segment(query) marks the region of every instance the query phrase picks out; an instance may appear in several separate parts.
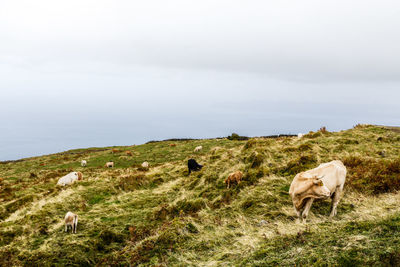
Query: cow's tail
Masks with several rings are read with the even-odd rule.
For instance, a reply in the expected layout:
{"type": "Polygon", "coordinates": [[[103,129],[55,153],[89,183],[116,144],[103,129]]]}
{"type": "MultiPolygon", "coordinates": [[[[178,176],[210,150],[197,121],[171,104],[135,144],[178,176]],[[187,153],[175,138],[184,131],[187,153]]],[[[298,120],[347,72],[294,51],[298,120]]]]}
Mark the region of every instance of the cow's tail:
{"type": "Polygon", "coordinates": [[[73,231],[76,233],[78,221],[78,215],[75,214],[73,220],[73,231]]]}

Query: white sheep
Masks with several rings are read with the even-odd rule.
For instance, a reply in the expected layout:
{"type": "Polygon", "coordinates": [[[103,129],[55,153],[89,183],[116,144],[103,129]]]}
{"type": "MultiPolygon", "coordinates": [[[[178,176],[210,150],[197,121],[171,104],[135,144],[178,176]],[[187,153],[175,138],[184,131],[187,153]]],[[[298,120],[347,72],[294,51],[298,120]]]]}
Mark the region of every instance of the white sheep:
{"type": "Polygon", "coordinates": [[[113,168],[114,166],[114,162],[110,161],[111,162],[107,162],[105,165],[105,167],[109,168],[113,168]]]}
{"type": "Polygon", "coordinates": [[[144,168],[149,168],[149,163],[145,161],[146,162],[143,162],[141,166],[144,168]]]}
{"type": "Polygon", "coordinates": [[[87,163],[87,161],[86,160],[82,160],[81,163],[81,164],[82,167],[86,167],[87,163]]]}
{"type": "Polygon", "coordinates": [[[77,229],[78,219],[78,215],[71,212],[67,212],[66,216],[65,217],[65,233],[66,231],[67,233],[69,225],[71,227],[71,231],[72,233],[76,233],[77,229]]]}
{"type": "Polygon", "coordinates": [[[194,152],[198,152],[202,150],[204,148],[201,146],[197,146],[194,150],[194,152]]]}
{"type": "Polygon", "coordinates": [[[72,172],[62,177],[58,180],[57,185],[59,185],[63,186],[71,184],[75,181],[78,180],[82,180],[83,178],[83,176],[81,172],[72,172]]]}

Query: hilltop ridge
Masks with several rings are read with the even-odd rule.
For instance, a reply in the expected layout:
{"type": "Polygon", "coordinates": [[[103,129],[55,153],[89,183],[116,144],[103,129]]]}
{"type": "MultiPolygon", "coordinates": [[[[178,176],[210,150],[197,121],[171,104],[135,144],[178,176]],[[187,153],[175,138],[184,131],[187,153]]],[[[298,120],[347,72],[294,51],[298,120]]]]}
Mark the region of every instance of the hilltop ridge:
{"type": "Polygon", "coordinates": [[[359,125],[351,129],[339,132],[318,131],[309,133],[300,139],[293,136],[270,138],[257,137],[246,140],[213,139],[161,141],[134,146],[81,149],[0,164],[0,265],[145,265],[173,265],[206,266],[233,265],[400,265],[400,181],[400,133],[396,127],[359,125]],[[330,201],[321,201],[313,204],[307,224],[297,223],[288,192],[289,186],[295,174],[334,159],[342,160],[348,169],[344,196],[338,207],[338,217],[328,220],[330,201]],[[63,218],[67,210],[79,214],[78,234],[64,233],[63,218]],[[73,170],[83,172],[84,179],[64,188],[56,187],[57,179],[73,170]],[[240,169],[244,174],[243,182],[227,190],[223,181],[229,173],[240,169]],[[201,171],[188,175],[186,162],[190,157],[205,165],[201,171]],[[115,169],[105,169],[104,163],[110,160],[115,161],[115,169]],[[144,161],[151,163],[148,171],[139,165],[144,161]],[[88,167],[79,166],[82,159],[88,160],[88,167]],[[193,148],[203,145],[203,151],[195,153],[193,148]],[[131,151],[133,156],[126,155],[125,151],[131,151]],[[173,141],[177,147],[169,146],[173,141]]]}

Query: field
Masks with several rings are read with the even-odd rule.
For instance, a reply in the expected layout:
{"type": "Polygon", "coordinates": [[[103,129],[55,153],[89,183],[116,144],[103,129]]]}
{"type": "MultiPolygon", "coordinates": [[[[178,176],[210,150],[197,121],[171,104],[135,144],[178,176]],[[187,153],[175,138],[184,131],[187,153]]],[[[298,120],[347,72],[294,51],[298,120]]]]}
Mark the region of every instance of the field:
{"type": "Polygon", "coordinates": [[[138,266],[310,266],[400,266],[400,153],[400,133],[398,129],[379,126],[359,125],[351,129],[339,132],[329,132],[324,129],[309,133],[305,137],[253,138],[246,140],[213,139],[154,142],[136,146],[81,149],[0,164],[0,266],[48,266],[52,265],[89,266],[129,265],[138,266]],[[306,224],[297,221],[288,192],[291,181],[296,173],[335,159],[341,159],[349,169],[343,198],[338,207],[338,216],[330,221],[329,217],[330,201],[314,202],[306,224]],[[78,233],[74,234],[64,232],[63,218],[68,210],[79,214],[78,233]],[[72,171],[83,172],[84,179],[64,188],[56,186],[58,178],[72,171]],[[223,181],[231,171],[242,170],[245,178],[242,183],[227,189],[223,181]],[[205,168],[188,176],[186,163],[189,158],[195,158],[205,168]],[[106,169],[103,164],[112,159],[116,166],[112,169],[106,169]],[[139,166],[144,160],[150,163],[150,169],[144,169],[139,166]],[[193,149],[201,144],[203,151],[194,154],[193,149]],[[79,166],[82,159],[88,160],[88,167],[79,166]],[[125,154],[129,149],[133,156],[125,154]]]}

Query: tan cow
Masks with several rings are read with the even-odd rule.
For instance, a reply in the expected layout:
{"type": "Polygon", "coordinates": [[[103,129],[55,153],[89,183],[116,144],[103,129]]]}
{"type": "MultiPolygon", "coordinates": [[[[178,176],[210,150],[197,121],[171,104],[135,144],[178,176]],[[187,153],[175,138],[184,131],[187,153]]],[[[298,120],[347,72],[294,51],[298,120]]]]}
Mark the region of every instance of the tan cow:
{"type": "Polygon", "coordinates": [[[168,145],[171,147],[176,147],[176,144],[172,143],[168,145]]]}
{"type": "Polygon", "coordinates": [[[226,181],[224,181],[227,186],[227,188],[229,188],[231,183],[236,182],[238,184],[240,183],[243,177],[243,173],[241,171],[237,171],[235,172],[234,172],[230,174],[229,175],[225,180],[226,181]]]}
{"type": "Polygon", "coordinates": [[[66,231],[67,233],[69,225],[71,227],[71,231],[72,233],[76,233],[77,229],[78,219],[78,215],[71,212],[67,212],[66,216],[65,217],[65,233],[66,231]]]}
{"type": "Polygon", "coordinates": [[[331,217],[335,216],[337,212],[337,206],[340,200],[346,178],[347,170],[343,163],[339,159],[331,162],[322,164],[314,169],[303,172],[296,175],[291,184],[289,191],[290,196],[291,196],[296,214],[304,222],[306,219],[314,199],[322,199],[332,197],[332,204],[330,216],[331,217]]]}
{"type": "Polygon", "coordinates": [[[127,151],[124,153],[128,156],[133,156],[132,152],[131,151],[127,151]]]}

